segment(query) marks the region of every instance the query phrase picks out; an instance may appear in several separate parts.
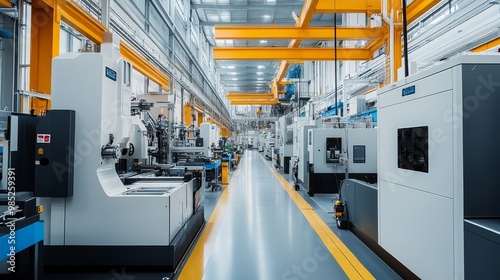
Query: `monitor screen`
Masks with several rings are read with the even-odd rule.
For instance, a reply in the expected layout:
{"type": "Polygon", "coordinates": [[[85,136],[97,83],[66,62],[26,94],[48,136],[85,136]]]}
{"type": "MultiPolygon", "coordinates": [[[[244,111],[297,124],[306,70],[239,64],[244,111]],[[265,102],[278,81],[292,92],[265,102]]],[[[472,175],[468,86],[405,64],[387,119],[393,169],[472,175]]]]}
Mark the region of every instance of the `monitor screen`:
{"type": "Polygon", "coordinates": [[[406,169],[415,171],[428,173],[429,168],[428,155],[428,127],[426,126],[419,127],[403,128],[398,129],[398,167],[402,169],[406,169]]]}
{"type": "Polygon", "coordinates": [[[354,145],[353,148],[353,163],[365,163],[366,159],[365,150],[365,146],[363,145],[354,145]]]}

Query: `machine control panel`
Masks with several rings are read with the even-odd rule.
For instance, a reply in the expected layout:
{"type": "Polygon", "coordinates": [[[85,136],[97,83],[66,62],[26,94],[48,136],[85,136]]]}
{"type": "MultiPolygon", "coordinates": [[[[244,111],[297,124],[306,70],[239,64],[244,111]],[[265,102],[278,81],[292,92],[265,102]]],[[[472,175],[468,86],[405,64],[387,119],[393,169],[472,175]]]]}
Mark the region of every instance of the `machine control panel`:
{"type": "Polygon", "coordinates": [[[342,146],[342,138],[326,138],[326,163],[340,163],[342,146]]]}
{"type": "Polygon", "coordinates": [[[366,151],[365,145],[354,145],[353,148],[353,163],[365,163],[366,161],[366,151]]]}
{"type": "Polygon", "coordinates": [[[429,164],[428,160],[429,156],[428,147],[428,126],[424,126],[420,127],[416,127],[402,128],[398,129],[398,168],[427,173],[429,172],[429,164]]]}

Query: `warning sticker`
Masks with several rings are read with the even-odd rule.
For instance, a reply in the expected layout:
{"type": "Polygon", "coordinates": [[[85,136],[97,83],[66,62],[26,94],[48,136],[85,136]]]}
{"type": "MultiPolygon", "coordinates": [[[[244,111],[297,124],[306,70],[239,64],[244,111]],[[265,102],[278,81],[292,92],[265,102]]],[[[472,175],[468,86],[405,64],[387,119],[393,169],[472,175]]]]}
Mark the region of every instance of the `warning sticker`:
{"type": "Polygon", "coordinates": [[[38,155],[43,155],[44,153],[44,149],[43,148],[39,148],[38,151],[38,155]]]}
{"type": "Polygon", "coordinates": [[[50,143],[51,137],[51,135],[49,134],[37,134],[37,143],[50,143]]]}

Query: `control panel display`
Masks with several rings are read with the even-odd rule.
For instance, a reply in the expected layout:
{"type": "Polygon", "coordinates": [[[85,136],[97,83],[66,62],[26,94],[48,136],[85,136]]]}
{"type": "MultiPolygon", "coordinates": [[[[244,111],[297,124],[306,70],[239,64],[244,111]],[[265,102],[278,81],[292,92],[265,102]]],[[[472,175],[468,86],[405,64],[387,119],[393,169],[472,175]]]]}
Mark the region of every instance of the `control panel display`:
{"type": "Polygon", "coordinates": [[[429,168],[428,157],[428,127],[426,126],[419,127],[403,128],[398,129],[398,167],[402,169],[406,169],[415,171],[428,173],[429,168]]]}
{"type": "Polygon", "coordinates": [[[363,145],[354,145],[353,148],[353,163],[365,163],[366,159],[365,150],[365,146],[363,145]]]}

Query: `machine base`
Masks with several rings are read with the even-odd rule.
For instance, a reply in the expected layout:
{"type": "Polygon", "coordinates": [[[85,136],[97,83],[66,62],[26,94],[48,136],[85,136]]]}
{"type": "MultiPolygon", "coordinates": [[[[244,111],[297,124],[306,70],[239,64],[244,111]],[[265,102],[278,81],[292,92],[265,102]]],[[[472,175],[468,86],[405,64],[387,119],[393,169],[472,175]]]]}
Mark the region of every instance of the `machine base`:
{"type": "Polygon", "coordinates": [[[289,174],[290,172],[290,161],[291,157],[289,156],[285,156],[284,158],[284,162],[283,171],[285,174],[289,174]]]}
{"type": "MultiPolygon", "coordinates": [[[[338,193],[338,186],[340,186],[341,181],[345,179],[345,173],[319,173],[309,172],[309,179],[308,190],[307,192],[309,196],[314,196],[315,193],[322,194],[333,194],[338,193]],[[334,182],[337,181],[337,184],[334,182]]],[[[349,179],[356,179],[370,183],[377,183],[377,174],[351,173],[349,175],[349,179]]]]}
{"type": "Polygon", "coordinates": [[[150,269],[155,267],[170,270],[175,270],[192,242],[205,222],[204,217],[204,209],[202,205],[199,210],[189,219],[184,227],[179,232],[169,245],[161,246],[44,246],[44,267],[46,271],[59,271],[63,268],[67,268],[90,267],[94,268],[113,267],[138,267],[150,269]]]}

